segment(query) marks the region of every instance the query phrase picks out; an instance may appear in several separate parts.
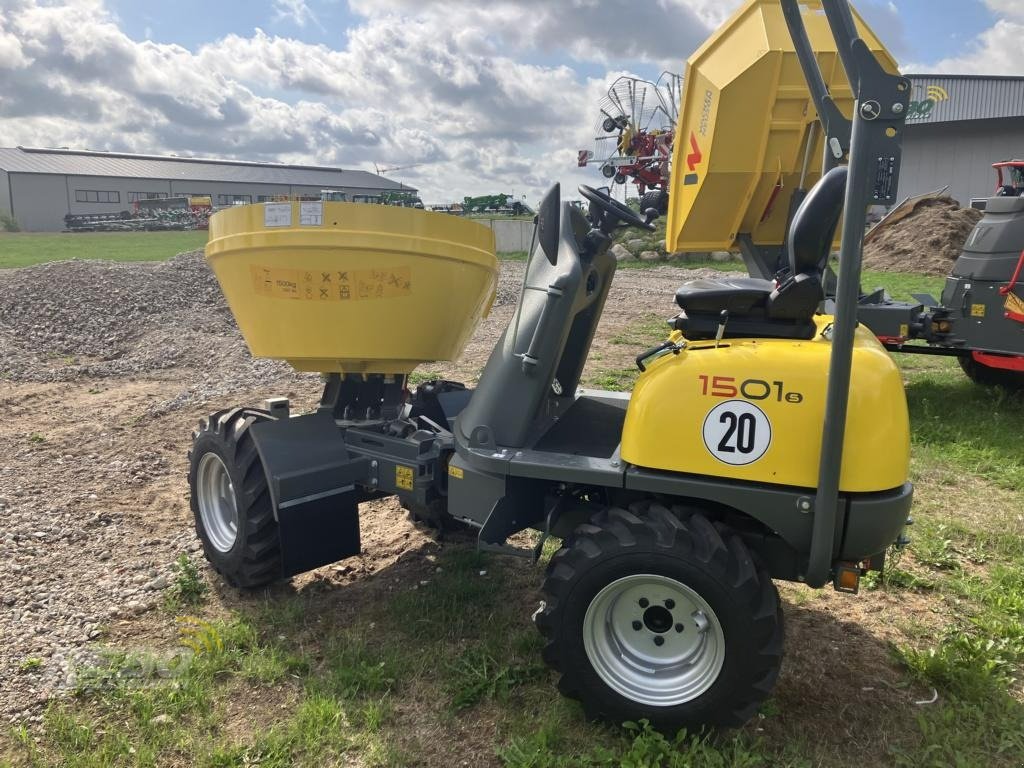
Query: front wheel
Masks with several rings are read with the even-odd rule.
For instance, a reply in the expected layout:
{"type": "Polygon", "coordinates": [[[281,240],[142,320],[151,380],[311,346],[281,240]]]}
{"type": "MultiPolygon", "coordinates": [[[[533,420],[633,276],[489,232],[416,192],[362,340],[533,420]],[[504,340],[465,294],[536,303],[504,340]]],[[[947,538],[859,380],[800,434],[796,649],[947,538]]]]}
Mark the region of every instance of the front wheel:
{"type": "Polygon", "coordinates": [[[272,419],[267,412],[254,409],[241,408],[216,413],[202,422],[194,437],[193,447],[189,454],[191,505],[197,533],[208,561],[232,585],[243,588],[263,586],[281,577],[282,573],[278,528],[264,471],[249,429],[256,422],[272,419]]]}
{"type": "Polygon", "coordinates": [[[771,692],[782,664],[783,626],[777,591],[766,572],[757,568],[739,536],[721,532],[698,513],[683,521],[663,506],[653,505],[607,510],[576,531],[567,545],[552,558],[544,586],[546,602],[536,621],[546,640],[544,659],[562,675],[558,688],[566,695],[581,701],[589,717],[617,723],[645,718],[654,726],[671,733],[682,727],[737,726],[747,721],[771,692]]]}

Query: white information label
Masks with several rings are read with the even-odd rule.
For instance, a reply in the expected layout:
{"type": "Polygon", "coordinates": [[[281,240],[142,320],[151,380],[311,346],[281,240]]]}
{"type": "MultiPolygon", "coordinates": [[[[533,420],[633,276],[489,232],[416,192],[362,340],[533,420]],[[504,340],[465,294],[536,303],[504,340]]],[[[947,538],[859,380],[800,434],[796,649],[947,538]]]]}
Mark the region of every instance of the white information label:
{"type": "Polygon", "coordinates": [[[748,465],[760,459],[770,446],[772,434],[770,421],[764,412],[757,406],[745,400],[728,400],[717,405],[709,411],[704,421],[702,429],[704,443],[710,453],[718,460],[731,465],[748,465]]]}
{"type": "Polygon", "coordinates": [[[290,203],[266,203],[264,206],[264,227],[288,227],[292,225],[292,207],[290,203]]]}
{"type": "Polygon", "coordinates": [[[312,202],[300,202],[300,226],[321,226],[323,223],[323,203],[320,201],[312,202]]]}

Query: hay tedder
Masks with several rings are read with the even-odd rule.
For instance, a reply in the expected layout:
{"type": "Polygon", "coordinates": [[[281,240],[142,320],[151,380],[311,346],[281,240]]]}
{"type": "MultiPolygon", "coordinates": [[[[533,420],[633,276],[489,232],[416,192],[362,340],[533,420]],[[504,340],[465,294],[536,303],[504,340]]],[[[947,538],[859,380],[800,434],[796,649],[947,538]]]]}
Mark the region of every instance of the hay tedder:
{"type": "Polygon", "coordinates": [[[743,724],[771,693],[783,659],[783,616],[773,578],[855,592],[864,571],[882,568],[887,548],[900,539],[910,507],[908,414],[899,371],[873,334],[857,326],[858,272],[866,206],[892,198],[910,86],[845,1],[749,0],[687,63],[668,231],[696,232],[710,242],[746,231],[752,239],[783,234],[778,212],[793,207],[785,248],[787,279],[698,281],[680,287],[668,337],[654,349],[636,351],[640,376],[632,394],[582,389],[581,375],[617,266],[609,250],[616,228],[653,229],[649,219],[591,187],[580,187],[590,214],[561,201],[557,184],[544,196],[518,305],[475,387],[437,379],[410,390],[409,375],[421,362],[455,359],[494,298],[498,269],[490,231],[470,221],[419,210],[329,202],[244,205],[214,215],[206,254],[253,355],[287,359],[297,368],[327,375],[319,408],[293,415],[286,400],[219,411],[201,424],[190,455],[191,506],[207,558],[230,583],[250,589],[360,552],[359,503],[392,495],[423,520],[468,525],[482,550],[538,559],[550,535],[562,540],[549,564],[536,624],[546,641],[544,659],[561,674],[560,690],[581,701],[590,715],[616,722],[645,718],[658,727],[743,724]],[[820,314],[824,269],[845,203],[836,314],[820,314]],[[851,132],[818,131],[815,110],[832,116],[843,102],[854,107],[851,132]],[[727,222],[713,207],[722,193],[754,201],[749,218],[727,222]],[[734,125],[769,114],[767,140],[749,147],[734,125]],[[779,161],[755,177],[735,171],[767,155],[779,161]],[[826,151],[826,173],[801,168],[803,158],[826,151]],[[829,82],[832,94],[815,104],[815,82],[829,82]],[[695,142],[700,158],[678,159],[695,142]]]}
{"type": "Polygon", "coordinates": [[[652,208],[662,215],[667,212],[670,175],[670,164],[682,86],[682,76],[664,71],[656,83],[624,75],[614,81],[600,104],[597,128],[605,134],[595,139],[595,150],[579,150],[578,167],[598,163],[603,176],[617,184],[633,183],[637,187],[641,212],[652,208]]]}

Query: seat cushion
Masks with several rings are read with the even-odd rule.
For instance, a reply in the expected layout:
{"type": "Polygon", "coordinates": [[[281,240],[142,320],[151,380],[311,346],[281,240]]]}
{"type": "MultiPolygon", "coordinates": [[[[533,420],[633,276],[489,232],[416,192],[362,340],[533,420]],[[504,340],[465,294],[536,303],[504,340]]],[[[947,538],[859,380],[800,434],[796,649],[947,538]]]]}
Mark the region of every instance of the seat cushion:
{"type": "Polygon", "coordinates": [[[762,313],[769,297],[775,288],[774,281],[752,278],[722,278],[720,279],[704,279],[687,282],[676,291],[676,301],[678,306],[689,314],[717,314],[724,310],[736,315],[749,314],[753,312],[762,313]]]}

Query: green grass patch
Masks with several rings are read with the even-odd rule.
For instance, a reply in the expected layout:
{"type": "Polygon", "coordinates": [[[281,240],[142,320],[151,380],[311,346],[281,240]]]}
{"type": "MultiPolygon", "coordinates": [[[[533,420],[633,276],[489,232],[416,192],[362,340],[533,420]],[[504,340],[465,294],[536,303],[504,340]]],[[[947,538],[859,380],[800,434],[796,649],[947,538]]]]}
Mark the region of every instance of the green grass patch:
{"type": "Polygon", "coordinates": [[[165,593],[164,601],[165,607],[171,610],[177,610],[185,606],[196,606],[202,603],[208,590],[197,565],[186,553],[182,553],[174,563],[174,578],[170,586],[165,593]]]}
{"type": "Polygon", "coordinates": [[[54,233],[0,233],[0,268],[14,268],[55,261],[93,259],[128,262],[166,260],[181,252],[203,248],[207,240],[207,231],[187,231],[180,232],[54,233]]]}

